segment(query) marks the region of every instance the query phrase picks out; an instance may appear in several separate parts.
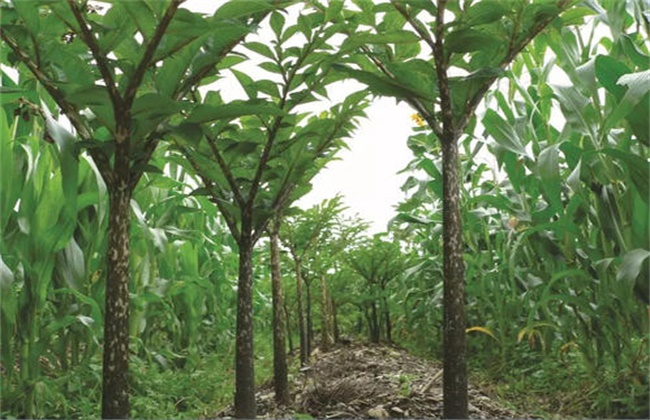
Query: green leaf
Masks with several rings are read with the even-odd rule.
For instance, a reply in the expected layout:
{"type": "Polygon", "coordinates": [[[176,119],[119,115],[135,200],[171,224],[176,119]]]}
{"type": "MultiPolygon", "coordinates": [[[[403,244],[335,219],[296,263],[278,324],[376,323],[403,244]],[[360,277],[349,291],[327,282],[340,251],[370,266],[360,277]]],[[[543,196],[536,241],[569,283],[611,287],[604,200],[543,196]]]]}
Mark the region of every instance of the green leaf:
{"type": "Polygon", "coordinates": [[[467,53],[482,50],[489,50],[503,42],[500,39],[489,33],[474,29],[461,29],[452,32],[447,35],[445,45],[449,51],[457,53],[467,53]]]}
{"type": "Polygon", "coordinates": [[[580,25],[584,23],[584,17],[589,16],[595,15],[597,13],[589,7],[574,7],[569,9],[562,13],[561,19],[563,26],[580,25]]]}
{"type": "Polygon", "coordinates": [[[626,35],[624,34],[619,40],[622,46],[626,56],[631,60],[631,62],[641,70],[647,70],[650,65],[650,56],[646,53],[640,50],[638,46],[635,43],[630,35],[626,35]]]}
{"type": "Polygon", "coordinates": [[[617,84],[627,86],[625,93],[613,111],[609,113],[603,126],[603,130],[608,131],[617,126],[622,119],[627,119],[636,135],[644,144],[648,144],[650,125],[648,121],[648,103],[650,100],[650,69],[642,72],[626,74],[622,76],[618,79],[617,84]]]}
{"type": "Polygon", "coordinates": [[[275,55],[271,49],[267,45],[260,42],[247,42],[243,45],[247,48],[265,57],[273,60],[275,57],[275,55]]]}
{"type": "Polygon", "coordinates": [[[12,4],[15,9],[24,21],[26,26],[33,35],[38,35],[40,31],[40,17],[39,6],[38,2],[32,1],[13,1],[12,4]]]}
{"type": "Polygon", "coordinates": [[[608,148],[602,150],[602,152],[619,160],[624,163],[628,170],[630,180],[637,190],[640,196],[648,203],[650,202],[650,198],[648,192],[650,189],[650,163],[644,158],[635,154],[619,149],[608,148]]]}
{"type": "Polygon", "coordinates": [[[270,21],[270,26],[277,38],[280,38],[284,27],[285,21],[285,17],[281,11],[275,11],[271,14],[270,21]]]}
{"type": "Polygon", "coordinates": [[[124,7],[142,35],[146,43],[149,43],[154,32],[158,25],[158,22],[153,12],[145,2],[140,0],[129,0],[131,1],[119,2],[119,6],[124,7]]]}
{"type": "Polygon", "coordinates": [[[428,100],[427,96],[422,92],[415,91],[411,87],[405,86],[400,83],[385,76],[367,71],[353,69],[347,66],[339,64],[333,64],[332,69],[345,74],[350,77],[368,86],[370,91],[377,95],[395,97],[401,99],[414,98],[428,100]]]}
{"type": "Polygon", "coordinates": [[[251,100],[255,100],[257,97],[257,90],[255,87],[255,82],[252,77],[245,73],[231,68],[231,71],[235,76],[246,93],[251,100]]]}
{"type": "Polygon", "coordinates": [[[259,13],[267,12],[275,9],[274,5],[270,2],[262,0],[231,0],[219,8],[215,13],[215,18],[224,20],[231,19],[235,19],[259,13]]]}
{"type": "Polygon", "coordinates": [[[616,98],[621,99],[625,93],[625,88],[617,83],[622,75],[630,73],[631,71],[626,65],[615,59],[609,56],[598,55],[595,60],[595,72],[597,79],[600,83],[609,92],[613,94],[616,98]]]}
{"type": "Polygon", "coordinates": [[[161,95],[172,97],[178,87],[180,81],[187,71],[191,64],[193,59],[201,47],[201,42],[196,41],[192,43],[170,57],[164,60],[162,67],[156,72],[155,77],[156,86],[161,95]]]}
{"type": "Polygon", "coordinates": [[[469,7],[466,12],[463,19],[463,24],[468,27],[470,27],[490,23],[498,20],[508,12],[508,8],[503,4],[505,3],[495,0],[483,0],[469,7]]]}
{"type": "Polygon", "coordinates": [[[413,91],[417,92],[431,102],[435,100],[437,96],[437,76],[434,68],[431,63],[420,59],[413,59],[404,62],[388,63],[386,64],[392,74],[400,85],[408,87],[413,91]]]}
{"type": "Polygon", "coordinates": [[[86,270],[84,256],[82,250],[74,238],[73,236],[67,246],[57,255],[57,269],[68,286],[69,287],[81,291],[84,285],[84,281],[86,277],[86,270]]]}
{"type": "Polygon", "coordinates": [[[3,293],[7,293],[11,291],[11,287],[15,279],[13,272],[7,267],[3,260],[0,254],[0,289],[3,293]]]}
{"type": "Polygon", "coordinates": [[[593,136],[597,130],[597,122],[598,117],[593,104],[590,99],[585,96],[574,86],[552,86],[553,91],[557,97],[564,115],[571,128],[580,132],[593,136]]]}
{"type": "Polygon", "coordinates": [[[173,129],[173,133],[179,136],[184,140],[194,145],[198,144],[200,140],[203,136],[203,130],[199,124],[183,123],[173,129]]]}
{"type": "Polygon", "coordinates": [[[88,106],[104,106],[110,103],[110,97],[107,90],[104,86],[94,85],[82,86],[68,94],[67,99],[82,109],[88,106]]]}
{"type": "Polygon", "coordinates": [[[641,272],[641,270],[646,259],[650,258],[650,251],[643,249],[635,249],[627,252],[624,256],[620,267],[617,274],[617,280],[627,283],[631,288],[634,287],[637,278],[641,272]]]}
{"type": "Polygon", "coordinates": [[[189,123],[203,123],[216,120],[231,120],[242,116],[251,115],[273,115],[278,116],[283,115],[283,111],[273,103],[257,100],[252,101],[234,101],[231,103],[217,106],[209,105],[198,105],[186,120],[189,123]]]}
{"type": "Polygon", "coordinates": [[[562,206],[561,195],[561,189],[562,185],[560,173],[559,158],[558,149],[557,145],[551,145],[543,150],[539,155],[537,163],[537,167],[538,173],[542,182],[541,186],[548,200],[557,212],[561,212],[562,206]]]}
{"type": "Polygon", "coordinates": [[[46,119],[46,123],[49,135],[54,139],[58,147],[61,158],[61,176],[63,193],[66,199],[65,208],[71,217],[76,217],[77,184],[79,163],[77,154],[76,143],[76,138],[61,125],[46,111],[45,113],[46,119]]]}
{"type": "Polygon", "coordinates": [[[345,51],[348,50],[352,50],[364,45],[373,44],[406,44],[419,42],[419,37],[412,32],[404,30],[398,30],[389,32],[377,34],[367,33],[365,32],[352,35],[345,40],[341,46],[341,50],[345,51]]]}
{"type": "Polygon", "coordinates": [[[104,54],[108,54],[135,32],[135,25],[127,11],[121,4],[117,3],[110,8],[102,21],[102,26],[104,30],[98,32],[98,42],[100,49],[104,54]]]}
{"type": "Polygon", "coordinates": [[[163,117],[167,117],[178,112],[183,108],[182,104],[158,93],[150,93],[141,96],[135,99],[132,110],[132,115],[135,117],[140,117],[150,119],[155,119],[163,117]]]}
{"type": "Polygon", "coordinates": [[[22,187],[22,182],[17,180],[14,171],[14,166],[19,164],[19,161],[14,155],[15,142],[13,138],[12,133],[5,116],[5,110],[0,106],[0,229],[4,232],[7,222],[20,195],[22,187]]]}
{"type": "Polygon", "coordinates": [[[344,4],[344,0],[330,0],[326,11],[325,18],[326,21],[335,20],[341,16],[341,12],[343,8],[344,4]]]}
{"type": "Polygon", "coordinates": [[[502,147],[521,156],[525,156],[527,155],[523,145],[520,140],[512,125],[511,125],[493,110],[489,109],[488,108],[482,121],[489,135],[502,147]]]}
{"type": "Polygon", "coordinates": [[[618,85],[623,85],[628,87],[624,99],[628,96],[630,101],[638,101],[643,96],[650,91],[650,70],[640,72],[627,74],[620,77],[617,82],[618,85]]]}

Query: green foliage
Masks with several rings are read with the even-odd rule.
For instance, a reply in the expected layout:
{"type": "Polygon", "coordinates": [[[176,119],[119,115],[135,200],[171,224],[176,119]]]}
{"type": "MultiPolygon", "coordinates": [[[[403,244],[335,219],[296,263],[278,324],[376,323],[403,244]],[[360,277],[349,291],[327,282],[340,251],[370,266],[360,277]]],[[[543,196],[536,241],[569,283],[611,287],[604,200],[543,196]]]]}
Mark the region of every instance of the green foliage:
{"type": "Polygon", "coordinates": [[[328,87],[337,80],[331,73],[331,67],[341,54],[332,54],[329,40],[336,32],[326,25],[304,25],[305,15],[292,27],[276,12],[272,21],[275,38],[272,48],[261,42],[251,41],[244,44],[246,54],[254,53],[263,57],[258,65],[261,75],[254,80],[245,73],[235,68],[231,70],[248,99],[225,103],[218,92],[209,92],[184,123],[174,128],[174,139],[181,150],[188,158],[193,169],[202,179],[207,193],[214,197],[233,234],[237,239],[241,233],[242,214],[252,208],[253,230],[257,237],[262,234],[271,215],[309,191],[309,180],[344,146],[343,139],[351,134],[366,105],[362,94],[352,94],[340,103],[321,113],[304,113],[300,107],[317,99],[315,95],[326,96],[328,87]],[[297,39],[308,39],[302,48],[293,46],[297,39]]]}
{"type": "MultiPolygon", "coordinates": [[[[647,196],[650,167],[645,139],[635,125],[633,108],[643,107],[647,91],[635,82],[643,79],[648,64],[633,59],[648,48],[637,34],[613,39],[582,38],[584,32],[567,28],[543,32],[524,55],[514,62],[507,81],[488,96],[487,108],[481,120],[486,138],[480,144],[468,136],[463,141],[462,169],[467,176],[462,190],[467,294],[468,330],[486,332],[468,336],[475,366],[488,367],[494,376],[526,374],[543,382],[538,389],[555,395],[554,386],[562,381],[559,371],[567,368],[563,358],[572,353],[571,370],[576,377],[571,396],[577,400],[568,412],[604,416],[647,416],[647,380],[638,376],[638,361],[647,359],[647,341],[648,261],[649,238],[647,196]],[[488,166],[476,158],[484,159],[485,144],[496,159],[497,173],[490,174],[488,166]],[[570,78],[572,85],[552,85],[549,78],[561,70],[570,78]],[[589,55],[597,43],[610,47],[596,56],[589,55]],[[601,385],[619,383],[615,397],[601,385]],[[555,60],[549,60],[547,48],[554,52],[555,60]],[[592,404],[582,396],[587,392],[592,404]]],[[[404,187],[412,196],[400,206],[401,212],[394,222],[407,238],[413,238],[423,254],[411,274],[415,290],[404,295],[406,325],[435,325],[441,318],[429,313],[439,305],[442,262],[437,256],[440,251],[441,161],[432,135],[422,132],[413,135],[409,143],[416,156],[409,168],[421,172],[421,178],[412,177],[404,187]]],[[[438,346],[438,334],[423,344],[438,346]]],[[[515,383],[528,388],[530,381],[521,380],[515,383]]]]}
{"type": "MultiPolygon", "coordinates": [[[[361,332],[362,318],[387,332],[381,320],[368,321],[372,305],[390,315],[393,338],[422,352],[442,355],[442,166],[434,108],[439,103],[438,76],[426,51],[434,37],[436,9],[432,2],[404,1],[391,4],[356,0],[357,10],[340,1],[304,10],[294,25],[286,13],[265,1],[231,1],[207,18],[179,8],[138,83],[138,67],[170,2],[115,2],[100,13],[81,11],[107,67],[103,70],[85,47],[74,10],[64,3],[16,1],[2,6],[2,61],[19,73],[16,81],[2,69],[0,125],[0,250],[2,417],[97,417],[101,392],[101,359],[108,197],[100,155],[114,165],[117,125],[107,73],[121,98],[132,96],[130,168],[142,177],[131,202],[131,369],[133,417],[211,417],[232,398],[238,242],[226,232],[241,230],[241,203],[252,203],[254,228],[261,232],[270,215],[309,191],[309,181],[344,145],[366,107],[365,93],[355,93],[324,111],[312,109],[342,77],[352,77],[368,85],[370,92],[409,101],[429,126],[416,128],[407,142],[414,154],[404,191],[410,196],[400,204],[389,236],[364,237],[365,223],[344,217],[340,197],[304,211],[287,211],[282,233],[284,247],[297,257],[312,296],[322,274],[342,333],[361,332]],[[236,79],[246,96],[226,102],[216,90],[203,95],[194,88],[220,78],[236,79]],[[251,39],[230,56],[225,53],[268,13],[273,41],[251,39]],[[72,132],[59,116],[57,91],[79,113],[72,132]],[[243,65],[244,55],[254,57],[265,75],[253,79],[243,65]],[[29,72],[30,61],[43,63],[42,77],[29,72]],[[173,144],[146,148],[160,139],[173,139],[173,144]],[[349,35],[336,50],[336,33],[349,35]],[[413,15],[428,25],[409,26],[413,15]],[[191,160],[189,165],[177,151],[180,147],[191,160]],[[223,218],[206,195],[216,199],[223,218]],[[26,57],[9,47],[20,45],[26,57]]],[[[593,2],[561,12],[557,2],[506,2],[485,0],[467,6],[450,0],[446,52],[450,65],[465,72],[450,79],[456,121],[489,80],[502,79],[461,139],[463,238],[467,276],[468,343],[473,367],[496,385],[496,392],[529,413],[543,416],[648,417],[648,277],[650,260],[648,116],[649,102],[647,28],[635,3],[593,2]],[[538,22],[551,19],[551,29],[541,33],[508,69],[504,65],[510,53],[532,36],[538,22]],[[562,71],[571,83],[550,83],[562,71]],[[591,30],[594,24],[609,28],[611,35],[591,30]]],[[[271,376],[270,281],[264,248],[254,251],[257,385],[271,376]]],[[[291,331],[296,335],[295,284],[285,285],[291,331]]],[[[283,270],[288,276],[296,262],[284,255],[283,270]]],[[[399,378],[404,396],[410,391],[410,378],[399,378]]],[[[313,305],[315,322],[325,310],[313,305]]]]}

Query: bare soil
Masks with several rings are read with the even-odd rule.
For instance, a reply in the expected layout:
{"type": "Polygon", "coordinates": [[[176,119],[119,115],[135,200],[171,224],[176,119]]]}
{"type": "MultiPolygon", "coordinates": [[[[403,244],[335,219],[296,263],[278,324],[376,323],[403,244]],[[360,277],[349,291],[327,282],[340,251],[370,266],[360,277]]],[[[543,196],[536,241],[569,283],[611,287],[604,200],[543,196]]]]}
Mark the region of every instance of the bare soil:
{"type": "MultiPolygon", "coordinates": [[[[443,401],[442,390],[442,369],[440,363],[429,361],[412,355],[405,350],[394,346],[351,343],[338,346],[330,352],[322,353],[317,350],[312,354],[312,364],[294,378],[291,395],[293,403],[290,407],[279,407],[275,404],[272,383],[265,384],[257,393],[258,417],[265,418],[321,418],[326,419],[349,418],[441,418],[443,401]]],[[[480,419],[526,417],[520,413],[516,413],[504,407],[470,384],[469,395],[469,410],[470,418],[480,419]]],[[[229,417],[233,415],[232,407],[227,407],[215,417],[229,417]]]]}

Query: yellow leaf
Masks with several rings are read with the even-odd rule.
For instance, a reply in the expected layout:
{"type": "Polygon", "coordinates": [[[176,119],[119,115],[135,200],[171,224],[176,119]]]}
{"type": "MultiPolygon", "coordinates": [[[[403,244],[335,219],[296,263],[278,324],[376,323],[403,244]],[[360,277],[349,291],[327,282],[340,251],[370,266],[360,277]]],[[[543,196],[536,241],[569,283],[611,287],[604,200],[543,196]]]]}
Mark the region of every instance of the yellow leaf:
{"type": "Polygon", "coordinates": [[[473,331],[480,332],[481,332],[488,335],[494,339],[494,340],[499,341],[493,333],[492,331],[487,328],[479,326],[474,326],[466,329],[466,333],[473,332],[473,331]]]}

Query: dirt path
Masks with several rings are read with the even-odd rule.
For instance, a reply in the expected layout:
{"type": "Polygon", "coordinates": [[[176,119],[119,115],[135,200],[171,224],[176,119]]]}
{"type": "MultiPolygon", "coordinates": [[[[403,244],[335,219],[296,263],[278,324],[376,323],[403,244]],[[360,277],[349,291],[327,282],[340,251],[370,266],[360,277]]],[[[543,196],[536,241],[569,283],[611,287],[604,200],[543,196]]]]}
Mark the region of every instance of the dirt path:
{"type": "MultiPolygon", "coordinates": [[[[294,403],[293,407],[278,407],[274,404],[272,386],[262,387],[258,394],[258,416],[266,418],[290,418],[310,416],[316,418],[442,418],[442,371],[440,365],[414,356],[402,349],[380,345],[367,345],[355,343],[338,347],[334,351],[314,355],[311,366],[296,378],[291,396],[294,403]]],[[[501,406],[475,388],[470,386],[470,417],[479,419],[521,417],[501,406]]],[[[232,415],[231,410],[224,410],[218,417],[232,415]]]]}

